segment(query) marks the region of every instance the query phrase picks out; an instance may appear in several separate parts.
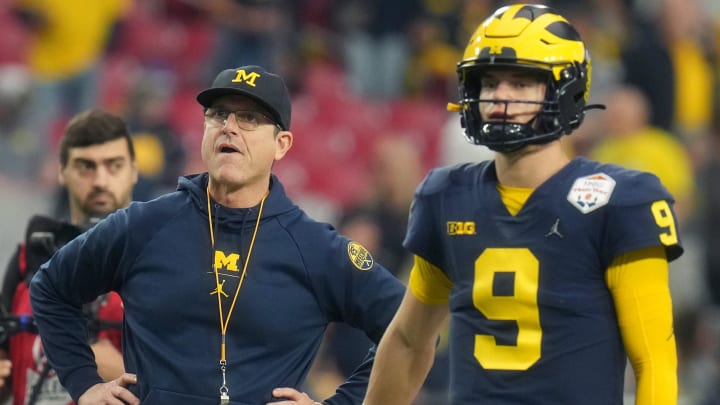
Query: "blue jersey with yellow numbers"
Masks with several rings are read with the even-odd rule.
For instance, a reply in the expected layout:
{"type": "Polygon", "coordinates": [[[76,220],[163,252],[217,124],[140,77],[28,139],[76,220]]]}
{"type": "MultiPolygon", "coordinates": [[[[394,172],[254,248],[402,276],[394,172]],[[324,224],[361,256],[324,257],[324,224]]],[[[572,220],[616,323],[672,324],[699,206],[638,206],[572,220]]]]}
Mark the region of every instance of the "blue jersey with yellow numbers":
{"type": "Polygon", "coordinates": [[[464,164],[432,170],[417,189],[405,242],[407,248],[443,271],[453,284],[449,299],[450,311],[451,394],[453,404],[562,404],[607,405],[622,404],[624,374],[626,359],[612,298],[605,281],[605,271],[616,257],[634,250],[655,246],[665,246],[669,261],[681,255],[672,198],[655,176],[577,157],[534,191],[515,217],[509,213],[499,195],[494,163],[464,164]]]}

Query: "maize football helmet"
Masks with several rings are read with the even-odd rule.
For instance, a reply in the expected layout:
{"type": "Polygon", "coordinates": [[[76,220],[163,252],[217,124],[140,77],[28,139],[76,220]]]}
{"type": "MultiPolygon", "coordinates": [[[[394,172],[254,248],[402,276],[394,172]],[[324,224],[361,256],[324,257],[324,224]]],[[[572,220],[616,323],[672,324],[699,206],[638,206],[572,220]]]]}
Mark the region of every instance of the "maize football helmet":
{"type": "Polygon", "coordinates": [[[460,100],[458,104],[450,104],[448,109],[460,112],[462,125],[469,143],[485,145],[494,151],[507,152],[519,149],[527,145],[547,143],[573,131],[580,125],[587,110],[591,108],[605,108],[598,105],[586,106],[591,80],[591,64],[588,52],[578,33],[566,19],[547,6],[532,4],[520,4],[500,8],[477,28],[472,36],[458,65],[460,100]],[[519,102],[527,103],[532,101],[514,100],[480,100],[481,80],[487,69],[526,69],[530,71],[543,73],[547,78],[547,91],[540,112],[529,123],[514,123],[506,121],[484,121],[479,110],[480,101],[506,103],[519,102]]]}

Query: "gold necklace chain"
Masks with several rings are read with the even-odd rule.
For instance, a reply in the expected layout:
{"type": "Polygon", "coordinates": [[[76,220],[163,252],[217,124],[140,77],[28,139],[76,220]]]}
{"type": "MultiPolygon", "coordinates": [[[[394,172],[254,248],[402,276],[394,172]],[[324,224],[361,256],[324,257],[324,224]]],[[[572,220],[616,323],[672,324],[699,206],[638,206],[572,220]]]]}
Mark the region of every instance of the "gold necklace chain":
{"type": "Polygon", "coordinates": [[[220,388],[221,403],[229,403],[229,391],[226,384],[225,374],[226,370],[226,334],[230,319],[233,312],[245,277],[257,234],[264,205],[268,193],[265,194],[261,200],[256,222],[246,257],[244,261],[242,272],[230,307],[226,319],[223,312],[221,294],[221,285],[219,281],[219,274],[215,259],[215,242],[211,208],[211,201],[208,184],[206,188],[209,230],[212,250],[213,272],[215,277],[218,302],[218,306],[221,337],[221,351],[220,366],[223,378],[223,382],[220,388]]]}

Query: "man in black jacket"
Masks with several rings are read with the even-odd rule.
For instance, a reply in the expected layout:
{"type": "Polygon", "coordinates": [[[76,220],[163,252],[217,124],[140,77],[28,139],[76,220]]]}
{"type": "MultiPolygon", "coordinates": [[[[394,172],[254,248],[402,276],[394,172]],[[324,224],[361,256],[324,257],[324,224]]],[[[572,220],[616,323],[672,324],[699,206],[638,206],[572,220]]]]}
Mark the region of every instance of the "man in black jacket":
{"type": "MultiPolygon", "coordinates": [[[[12,362],[12,384],[5,384],[4,391],[11,385],[15,404],[30,404],[37,403],[65,405],[71,398],[56,380],[58,376],[50,372],[45,356],[36,354],[40,339],[33,321],[28,288],[29,282],[37,269],[58,249],[110,213],[130,205],[133,187],[138,178],[133,144],[124,121],[120,118],[100,110],[89,110],[76,115],[69,123],[60,144],[59,159],[60,166],[59,183],[67,188],[71,218],[60,220],[38,215],[29,220],[24,242],[19,245],[7,268],[1,291],[0,301],[4,323],[0,323],[3,343],[8,350],[9,360],[0,360],[0,376],[8,377],[10,370],[4,376],[1,370],[12,362]]],[[[92,346],[101,376],[110,380],[122,374],[124,370],[120,349],[120,332],[118,328],[101,331],[100,323],[122,322],[122,302],[117,294],[109,294],[85,308],[94,323],[92,346]]]]}

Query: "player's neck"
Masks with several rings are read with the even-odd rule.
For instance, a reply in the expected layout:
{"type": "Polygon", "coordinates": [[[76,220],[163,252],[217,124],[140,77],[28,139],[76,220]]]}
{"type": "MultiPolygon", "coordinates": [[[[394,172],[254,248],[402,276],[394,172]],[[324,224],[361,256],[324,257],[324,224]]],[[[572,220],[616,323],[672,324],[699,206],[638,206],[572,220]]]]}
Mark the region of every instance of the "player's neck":
{"type": "Polygon", "coordinates": [[[542,145],[531,145],[517,151],[510,153],[500,153],[496,154],[495,161],[498,180],[501,184],[512,187],[533,188],[537,188],[549,178],[563,168],[570,160],[563,150],[559,141],[555,141],[542,145]]]}

